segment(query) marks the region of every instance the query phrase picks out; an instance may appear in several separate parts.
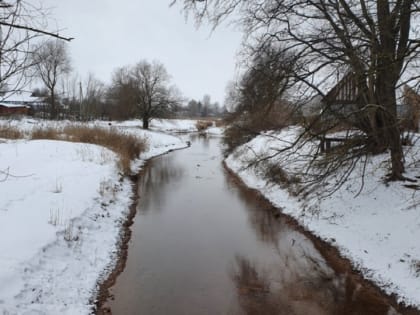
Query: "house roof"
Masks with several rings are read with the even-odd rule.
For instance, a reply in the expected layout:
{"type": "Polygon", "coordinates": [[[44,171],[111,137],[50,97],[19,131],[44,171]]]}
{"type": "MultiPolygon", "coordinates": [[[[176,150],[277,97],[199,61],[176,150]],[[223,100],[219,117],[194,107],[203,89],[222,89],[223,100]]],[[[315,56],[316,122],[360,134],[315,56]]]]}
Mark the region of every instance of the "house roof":
{"type": "Polygon", "coordinates": [[[28,108],[30,107],[24,104],[22,104],[8,103],[0,102],[0,106],[2,107],[13,108],[18,108],[23,107],[28,108]]]}
{"type": "Polygon", "coordinates": [[[38,102],[42,101],[41,98],[32,96],[32,92],[28,91],[10,91],[12,92],[7,92],[3,95],[0,95],[0,103],[4,104],[5,103],[12,103],[12,102],[17,104],[21,103],[21,104],[38,102]]]}

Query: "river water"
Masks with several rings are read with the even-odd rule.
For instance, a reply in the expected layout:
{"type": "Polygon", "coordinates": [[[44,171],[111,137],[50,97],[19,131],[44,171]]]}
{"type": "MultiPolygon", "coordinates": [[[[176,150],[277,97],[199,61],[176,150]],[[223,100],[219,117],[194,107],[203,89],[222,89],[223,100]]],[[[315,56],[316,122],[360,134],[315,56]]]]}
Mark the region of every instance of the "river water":
{"type": "Polygon", "coordinates": [[[363,284],[350,285],[346,274],[339,274],[330,267],[311,241],[280,218],[276,218],[267,203],[248,190],[239,187],[223,167],[219,138],[191,136],[191,148],[170,153],[153,160],[139,180],[139,202],[130,240],[126,266],[111,289],[112,298],[108,302],[113,314],[175,315],[200,314],[368,314],[398,314],[379,297],[364,294],[363,284]]]}

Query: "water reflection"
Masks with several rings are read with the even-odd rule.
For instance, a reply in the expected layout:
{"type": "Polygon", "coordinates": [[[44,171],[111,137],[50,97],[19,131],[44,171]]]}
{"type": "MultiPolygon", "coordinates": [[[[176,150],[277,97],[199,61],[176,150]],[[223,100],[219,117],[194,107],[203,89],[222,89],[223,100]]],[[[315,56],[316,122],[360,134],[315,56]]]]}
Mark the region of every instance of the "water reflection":
{"type": "Polygon", "coordinates": [[[251,200],[251,193],[245,189],[239,192],[240,196],[255,206],[247,208],[249,221],[259,239],[264,242],[271,244],[277,257],[267,263],[266,259],[251,259],[242,255],[236,255],[231,277],[237,292],[238,302],[241,307],[243,314],[251,315],[264,314],[285,314],[290,315],[323,314],[374,315],[399,314],[378,294],[374,291],[367,289],[352,279],[346,274],[338,274],[326,264],[325,260],[321,253],[315,249],[312,242],[303,235],[290,227],[283,218],[276,218],[270,208],[271,206],[261,199],[256,202],[251,200]]]}
{"type": "Polygon", "coordinates": [[[360,285],[352,289],[345,276],[337,276],[330,270],[326,269],[315,261],[310,265],[310,269],[300,274],[295,273],[287,280],[281,275],[288,271],[279,265],[279,269],[264,269],[246,257],[237,256],[235,267],[231,275],[232,280],[235,284],[238,299],[243,314],[250,315],[268,314],[295,315],[305,315],[309,314],[316,315],[332,314],[373,315],[399,314],[392,308],[388,306],[377,296],[373,296],[360,285]]]}
{"type": "Polygon", "coordinates": [[[339,291],[338,282],[332,280],[333,278],[323,272],[319,274],[314,274],[321,271],[316,264],[312,267],[319,270],[313,270],[314,276],[306,273],[299,276],[295,272],[286,279],[282,276],[288,270],[282,269],[278,269],[277,271],[265,269],[259,269],[257,264],[253,263],[249,259],[239,256],[236,260],[236,266],[232,278],[236,286],[237,290],[238,299],[244,314],[250,315],[263,314],[286,314],[290,315],[295,314],[336,314],[337,310],[335,306],[337,301],[337,292],[339,291]]]}
{"type": "Polygon", "coordinates": [[[212,136],[210,136],[204,133],[193,133],[195,134],[190,134],[189,137],[191,140],[191,142],[196,142],[194,143],[200,142],[200,144],[202,144],[204,148],[208,149],[210,145],[210,142],[212,138],[212,136]]]}
{"type": "Polygon", "coordinates": [[[315,314],[387,314],[388,307],[382,300],[360,285],[349,280],[346,274],[339,275],[326,264],[323,255],[306,236],[294,229],[280,218],[276,218],[269,203],[248,190],[239,188],[236,182],[222,167],[219,140],[196,135],[191,137],[192,147],[156,159],[144,173],[140,183],[139,216],[135,219],[126,268],[111,291],[115,294],[115,300],[110,302],[113,314],[169,314],[173,315],[196,314],[262,314],[266,315],[277,314],[315,314]]]}
{"type": "Polygon", "coordinates": [[[176,189],[176,184],[182,177],[185,171],[184,167],[169,156],[169,155],[160,156],[159,167],[153,167],[154,160],[150,161],[147,171],[143,172],[139,184],[139,195],[140,197],[137,211],[141,214],[147,214],[150,210],[158,211],[162,210],[163,200],[162,196],[166,195],[168,190],[176,189]]]}

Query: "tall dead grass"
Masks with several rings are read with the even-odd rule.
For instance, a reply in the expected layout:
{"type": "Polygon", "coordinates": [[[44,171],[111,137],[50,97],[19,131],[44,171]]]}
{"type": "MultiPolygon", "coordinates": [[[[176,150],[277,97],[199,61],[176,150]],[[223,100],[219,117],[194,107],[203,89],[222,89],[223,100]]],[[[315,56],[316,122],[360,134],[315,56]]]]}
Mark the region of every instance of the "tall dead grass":
{"type": "Polygon", "coordinates": [[[49,128],[36,128],[32,130],[31,136],[30,136],[32,140],[44,139],[53,140],[65,140],[65,138],[63,134],[62,135],[62,130],[56,129],[58,128],[47,127],[49,128]]]}
{"type": "Polygon", "coordinates": [[[108,129],[97,127],[75,126],[67,126],[62,129],[49,128],[35,129],[32,133],[32,139],[42,139],[59,140],[94,144],[106,147],[119,155],[119,160],[118,164],[121,171],[126,175],[131,172],[131,161],[139,157],[141,153],[147,149],[147,144],[146,140],[126,133],[121,132],[114,128],[108,129]]]}
{"type": "Polygon", "coordinates": [[[16,139],[20,139],[24,137],[24,133],[22,131],[15,127],[7,126],[2,125],[1,127],[0,125],[0,138],[16,140],[16,139]]]}

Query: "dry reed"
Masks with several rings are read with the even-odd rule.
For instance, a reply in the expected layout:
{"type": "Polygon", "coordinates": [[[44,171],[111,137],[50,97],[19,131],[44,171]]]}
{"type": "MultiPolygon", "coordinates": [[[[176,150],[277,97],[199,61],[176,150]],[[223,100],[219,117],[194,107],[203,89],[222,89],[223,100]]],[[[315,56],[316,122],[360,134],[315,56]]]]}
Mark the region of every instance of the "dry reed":
{"type": "Polygon", "coordinates": [[[7,126],[0,126],[0,138],[16,140],[16,139],[20,139],[24,137],[24,135],[22,131],[15,127],[7,126]]]}
{"type": "Polygon", "coordinates": [[[143,139],[130,134],[124,133],[114,128],[108,129],[97,127],[89,127],[77,125],[70,125],[72,126],[67,126],[62,129],[46,128],[33,130],[31,139],[42,139],[59,140],[94,144],[106,147],[119,155],[119,169],[125,174],[129,174],[131,170],[131,161],[139,157],[141,153],[145,151],[147,147],[147,142],[143,139]]]}

